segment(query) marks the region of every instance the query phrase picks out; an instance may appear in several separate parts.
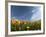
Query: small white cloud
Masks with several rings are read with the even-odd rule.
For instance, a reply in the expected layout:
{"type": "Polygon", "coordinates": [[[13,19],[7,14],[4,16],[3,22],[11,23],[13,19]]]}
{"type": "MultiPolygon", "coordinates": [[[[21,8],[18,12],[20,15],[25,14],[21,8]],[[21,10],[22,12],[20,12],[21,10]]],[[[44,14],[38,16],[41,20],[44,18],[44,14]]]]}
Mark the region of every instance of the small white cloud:
{"type": "Polygon", "coordinates": [[[37,9],[33,9],[32,12],[33,13],[35,13],[37,9]]]}
{"type": "Polygon", "coordinates": [[[15,17],[10,18],[13,19],[15,19],[15,17]]]}

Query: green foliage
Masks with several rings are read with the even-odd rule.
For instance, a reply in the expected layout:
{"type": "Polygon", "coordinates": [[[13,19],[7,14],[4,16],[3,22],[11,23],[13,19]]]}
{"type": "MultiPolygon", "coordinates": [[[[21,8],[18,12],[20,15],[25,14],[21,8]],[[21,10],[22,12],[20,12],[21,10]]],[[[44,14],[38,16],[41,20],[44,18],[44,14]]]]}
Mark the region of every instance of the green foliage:
{"type": "Polygon", "coordinates": [[[14,24],[11,24],[11,31],[16,31],[16,28],[14,24]]]}
{"type": "Polygon", "coordinates": [[[22,31],[33,30],[41,30],[41,21],[39,20],[40,21],[31,22],[33,23],[25,24],[15,25],[11,24],[11,31],[22,31]],[[29,27],[28,29],[26,28],[29,27]],[[20,29],[19,30],[19,28],[20,28],[20,29]]]}

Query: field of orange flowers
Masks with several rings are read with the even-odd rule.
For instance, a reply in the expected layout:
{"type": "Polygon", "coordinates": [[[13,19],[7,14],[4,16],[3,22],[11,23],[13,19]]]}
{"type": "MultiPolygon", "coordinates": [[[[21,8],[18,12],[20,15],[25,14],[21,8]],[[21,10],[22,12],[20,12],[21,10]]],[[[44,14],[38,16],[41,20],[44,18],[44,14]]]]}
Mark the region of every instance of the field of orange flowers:
{"type": "Polygon", "coordinates": [[[41,21],[39,20],[34,22],[22,20],[11,20],[11,31],[23,31],[34,30],[40,30],[41,28],[41,21]]]}

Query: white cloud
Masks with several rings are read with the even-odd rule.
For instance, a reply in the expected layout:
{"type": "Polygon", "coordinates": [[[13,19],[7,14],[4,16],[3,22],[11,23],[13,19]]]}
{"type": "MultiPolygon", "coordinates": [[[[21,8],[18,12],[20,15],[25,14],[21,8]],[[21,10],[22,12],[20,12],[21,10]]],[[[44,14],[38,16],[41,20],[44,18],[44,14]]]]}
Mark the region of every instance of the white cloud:
{"type": "Polygon", "coordinates": [[[13,19],[15,19],[15,17],[10,18],[13,19]]]}
{"type": "Polygon", "coordinates": [[[41,13],[40,8],[35,9],[33,10],[33,14],[31,18],[31,20],[35,21],[41,19],[41,13]]]}

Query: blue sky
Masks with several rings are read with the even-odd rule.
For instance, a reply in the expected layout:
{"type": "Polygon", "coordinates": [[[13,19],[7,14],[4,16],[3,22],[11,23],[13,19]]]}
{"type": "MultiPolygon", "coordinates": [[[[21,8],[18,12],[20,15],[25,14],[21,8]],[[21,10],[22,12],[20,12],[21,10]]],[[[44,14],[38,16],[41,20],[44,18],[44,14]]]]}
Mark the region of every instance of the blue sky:
{"type": "Polygon", "coordinates": [[[37,20],[41,19],[41,15],[40,8],[39,6],[17,6],[13,5],[12,7],[11,5],[11,17],[16,19],[23,20],[32,20],[39,19],[37,20]]]}

